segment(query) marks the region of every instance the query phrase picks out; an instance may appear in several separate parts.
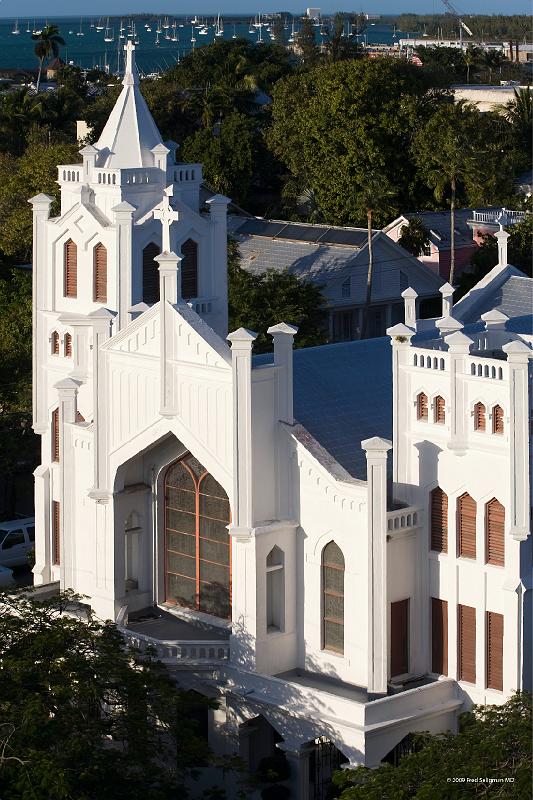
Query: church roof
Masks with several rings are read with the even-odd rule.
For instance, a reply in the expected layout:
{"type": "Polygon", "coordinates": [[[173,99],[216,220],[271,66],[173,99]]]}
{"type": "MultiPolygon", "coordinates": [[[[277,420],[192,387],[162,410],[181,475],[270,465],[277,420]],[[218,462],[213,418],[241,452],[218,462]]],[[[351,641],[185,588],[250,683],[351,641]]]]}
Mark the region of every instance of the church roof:
{"type": "Polygon", "coordinates": [[[122,90],[95,147],[100,151],[97,166],[107,168],[134,168],[154,166],[153,148],[163,144],[161,136],[139,88],[139,79],[134,57],[135,47],[129,40],[126,46],[126,65],[122,90]]]}

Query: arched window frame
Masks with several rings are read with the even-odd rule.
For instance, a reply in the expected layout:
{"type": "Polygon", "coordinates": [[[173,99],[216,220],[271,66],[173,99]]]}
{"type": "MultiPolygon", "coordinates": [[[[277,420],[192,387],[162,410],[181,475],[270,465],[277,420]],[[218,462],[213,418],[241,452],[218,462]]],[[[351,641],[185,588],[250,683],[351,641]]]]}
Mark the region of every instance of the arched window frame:
{"type": "Polygon", "coordinates": [[[107,248],[99,241],[93,249],[93,302],[107,303],[107,248]]]}
{"type": "Polygon", "coordinates": [[[491,414],[492,418],[492,433],[496,435],[504,435],[504,415],[503,408],[498,404],[493,406],[491,414]]]}
{"type": "Polygon", "coordinates": [[[494,497],[485,504],[485,563],[501,567],[505,566],[505,507],[494,497]]]}
{"type": "Polygon", "coordinates": [[[477,542],[477,502],[466,492],[457,498],[457,556],[476,560],[477,542]],[[469,506],[471,513],[466,513],[469,506]],[[472,518],[473,520],[473,531],[472,528],[472,518]]]}
{"type": "Polygon", "coordinates": [[[267,633],[279,631],[283,631],[285,627],[285,575],[284,564],[285,558],[283,550],[276,545],[271,550],[268,554],[266,560],[266,615],[267,633]]]}
{"type": "Polygon", "coordinates": [[[437,485],[430,493],[430,506],[429,510],[430,528],[430,549],[435,552],[448,553],[448,495],[437,485]]]}
{"type": "Polygon", "coordinates": [[[322,649],[344,655],[344,610],[345,560],[341,549],[333,539],[323,547],[321,560],[322,584],[322,649]],[[328,606],[331,600],[333,604],[335,600],[342,601],[342,616],[332,614],[328,606]],[[331,635],[335,628],[340,635],[336,636],[339,641],[342,637],[342,647],[334,642],[331,635]],[[343,586],[342,591],[338,590],[339,585],[343,586]],[[339,573],[343,574],[339,580],[339,573]]]}
{"type": "Polygon", "coordinates": [[[77,245],[72,239],[68,239],[64,245],[64,297],[74,299],[77,297],[77,245]]]}
{"type": "Polygon", "coordinates": [[[195,239],[188,237],[182,244],[180,249],[182,257],[181,266],[181,295],[184,300],[190,300],[199,297],[198,283],[199,245],[195,239]]]}
{"type": "Polygon", "coordinates": [[[416,398],[416,403],[417,419],[420,421],[428,421],[429,416],[428,403],[428,399],[427,395],[423,392],[419,392],[416,398]]]}
{"type": "Polygon", "coordinates": [[[480,432],[486,432],[486,408],[485,404],[479,401],[474,404],[473,410],[474,426],[474,430],[480,432]]]}
{"type": "Polygon", "coordinates": [[[228,532],[224,541],[204,534],[209,532],[209,523],[217,522],[227,529],[231,519],[229,508],[229,500],[223,488],[197,460],[188,451],[167,467],[164,476],[165,506],[165,581],[167,602],[174,603],[178,601],[169,597],[169,573],[195,583],[194,602],[181,601],[185,606],[201,612],[222,618],[231,618],[231,591],[232,577],[231,544],[228,532]],[[214,584],[202,579],[202,562],[228,570],[227,598],[227,608],[223,609],[224,613],[216,613],[207,609],[205,604],[209,599],[209,587],[214,584]],[[188,494],[194,495],[194,500],[188,496],[188,507],[171,506],[169,502],[169,491],[176,488],[170,482],[173,471],[179,464],[187,474],[193,489],[183,488],[188,494]],[[168,522],[168,511],[184,512],[188,517],[189,527],[194,515],[194,531],[188,531],[171,528],[168,522]],[[227,519],[214,518],[202,511],[202,505],[209,506],[208,499],[227,502],[228,515],[227,519]],[[227,545],[227,563],[206,557],[209,546],[206,542],[216,545],[227,545]],[[178,539],[184,536],[190,537],[184,549],[169,550],[169,541],[172,533],[179,533],[178,539]],[[172,552],[183,560],[180,567],[183,571],[168,570],[168,556],[172,552]],[[214,482],[224,497],[207,493],[202,490],[209,478],[214,482]],[[194,576],[186,571],[192,565],[194,559],[194,576]],[[194,553],[191,552],[191,543],[190,539],[194,539],[194,553]]]}
{"type": "Polygon", "coordinates": [[[160,248],[155,242],[151,241],[142,249],[142,293],[143,301],[149,305],[152,305],[158,302],[160,297],[159,288],[159,278],[158,263],[154,260],[160,253],[160,248]]]}
{"type": "Polygon", "coordinates": [[[60,349],[60,339],[58,331],[52,331],[50,339],[51,355],[59,355],[60,349]]]}
{"type": "Polygon", "coordinates": [[[64,356],[68,358],[72,358],[72,335],[68,332],[64,334],[63,344],[63,348],[64,356]]]}

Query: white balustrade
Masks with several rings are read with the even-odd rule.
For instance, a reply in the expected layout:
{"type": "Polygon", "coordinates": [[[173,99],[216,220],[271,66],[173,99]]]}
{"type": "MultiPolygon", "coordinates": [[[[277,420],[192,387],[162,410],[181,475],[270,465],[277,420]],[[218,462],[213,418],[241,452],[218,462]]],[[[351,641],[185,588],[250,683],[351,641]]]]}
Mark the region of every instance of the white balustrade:
{"type": "Polygon", "coordinates": [[[387,533],[405,532],[417,528],[420,523],[420,508],[416,507],[407,507],[404,508],[387,512],[387,533]]]}

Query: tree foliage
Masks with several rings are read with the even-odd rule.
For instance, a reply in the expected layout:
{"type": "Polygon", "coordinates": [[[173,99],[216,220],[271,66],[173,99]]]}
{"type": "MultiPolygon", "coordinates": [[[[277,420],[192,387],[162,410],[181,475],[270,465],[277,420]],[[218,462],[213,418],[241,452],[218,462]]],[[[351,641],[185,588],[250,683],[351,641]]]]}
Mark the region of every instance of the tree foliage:
{"type": "Polygon", "coordinates": [[[326,343],[324,301],[319,287],[286,271],[280,272],[272,269],[261,275],[254,275],[241,268],[237,243],[230,238],[228,245],[229,329],[234,330],[244,326],[258,333],[254,346],[254,353],[269,352],[272,348],[272,339],[266,332],[269,327],[280,322],[285,322],[299,327],[294,341],[295,347],[303,347],[319,345],[326,343]]]}
{"type": "Polygon", "coordinates": [[[422,221],[419,217],[414,217],[409,220],[408,224],[402,227],[398,241],[401,246],[416,257],[421,256],[425,249],[430,243],[430,232],[424,225],[422,221]]]}
{"type": "Polygon", "coordinates": [[[73,599],[66,594],[41,603],[24,593],[2,597],[3,608],[0,623],[0,780],[3,800],[164,800],[170,797],[187,797],[182,781],[191,766],[203,764],[209,754],[193,720],[200,709],[206,709],[208,702],[176,690],[162,664],[149,655],[143,657],[125,648],[122,637],[113,624],[100,622],[86,608],[87,622],[62,612],[75,609],[73,599]]]}
{"type": "Polygon", "coordinates": [[[532,710],[531,695],[524,693],[515,695],[502,706],[476,706],[473,711],[462,716],[461,730],[458,735],[447,734],[439,736],[420,734],[415,739],[418,751],[403,757],[396,767],[385,765],[374,771],[361,767],[337,772],[334,779],[339,800],[457,800],[488,797],[496,799],[520,800],[530,795],[531,781],[531,738],[532,710]],[[471,778],[471,782],[451,782],[455,778],[471,778]]]}

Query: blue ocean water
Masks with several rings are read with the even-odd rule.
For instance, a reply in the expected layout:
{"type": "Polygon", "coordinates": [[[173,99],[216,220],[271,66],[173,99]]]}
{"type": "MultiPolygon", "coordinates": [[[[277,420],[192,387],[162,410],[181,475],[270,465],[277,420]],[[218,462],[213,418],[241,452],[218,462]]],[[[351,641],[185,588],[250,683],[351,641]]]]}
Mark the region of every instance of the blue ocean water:
{"type": "MultiPolygon", "coordinates": [[[[63,18],[53,19],[0,19],[0,68],[33,68],[37,66],[31,32],[42,29],[46,23],[57,24],[66,43],[60,54],[64,61],[88,69],[98,66],[102,68],[107,64],[112,73],[122,64],[124,39],[119,37],[122,25],[124,38],[131,32],[130,20],[126,18],[63,18]],[[19,34],[13,35],[13,29],[19,30],[19,34]]],[[[144,74],[159,71],[171,66],[192,49],[215,41],[216,20],[207,17],[207,33],[200,33],[201,29],[192,23],[192,17],[155,18],[148,16],[134,18],[135,36],[138,41],[136,57],[139,68],[144,74]]],[[[254,18],[246,22],[242,17],[234,18],[228,16],[221,19],[223,31],[219,38],[229,39],[241,37],[257,42],[260,38],[265,42],[272,41],[266,26],[261,28],[253,27],[254,18]]],[[[368,44],[393,44],[397,39],[393,26],[381,20],[367,27],[365,34],[368,44]]],[[[284,32],[285,42],[291,35],[291,22],[284,32]]],[[[316,27],[317,42],[321,42],[320,29],[316,27]]]]}

